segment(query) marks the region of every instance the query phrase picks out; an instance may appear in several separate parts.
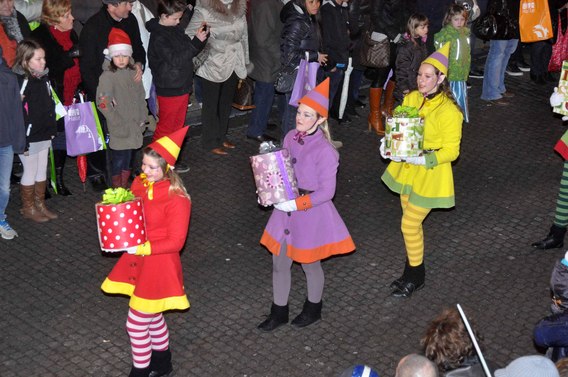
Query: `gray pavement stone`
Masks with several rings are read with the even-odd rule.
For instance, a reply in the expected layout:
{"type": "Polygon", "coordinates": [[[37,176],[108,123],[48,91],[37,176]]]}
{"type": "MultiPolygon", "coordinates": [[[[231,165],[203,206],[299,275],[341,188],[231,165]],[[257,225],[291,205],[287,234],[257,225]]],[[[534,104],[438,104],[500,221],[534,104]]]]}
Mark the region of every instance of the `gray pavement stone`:
{"type": "MultiPolygon", "coordinates": [[[[526,76],[506,79],[508,89],[516,94],[509,107],[489,107],[479,100],[481,80],[474,80],[470,95],[471,124],[464,125],[461,155],[454,167],[457,208],[434,211],[425,222],[427,286],[408,300],[390,299],[388,284],[401,273],[405,258],[400,226],[399,200],[379,181],[386,164],[378,155],[378,138],[367,131],[365,108],[359,112],[363,115],[350,125],[331,124],[334,137],[343,142],[335,203],[350,230],[358,248],[353,254],[324,261],[326,281],[322,321],[301,331],[288,326],[266,335],[254,329],[269,311],[271,300],[271,257],[258,242],[271,211],[258,207],[248,157],[256,153],[257,144],[245,139],[246,116],[234,118],[229,137],[238,147],[223,158],[201,150],[198,127],[193,128],[182,157],[192,170],[182,176],[194,201],[190,229],[182,259],[191,309],[165,314],[170,330],[174,366],[177,376],[337,376],[347,367],[361,362],[372,366],[383,376],[393,376],[397,361],[407,353],[420,351],[420,339],[429,321],[444,308],[460,303],[483,334],[487,358],[502,367],[517,356],[536,353],[531,341],[533,324],[548,312],[548,282],[554,261],[563,255],[564,250],[534,251],[529,244],[543,237],[551,224],[562,164],[552,148],[565,129],[549,109],[548,100],[553,84],[541,87],[532,84],[526,76]]],[[[24,220],[18,213],[20,201],[14,186],[8,212],[9,220],[20,236],[12,241],[0,240],[0,287],[2,320],[0,350],[0,376],[125,376],[130,368],[129,342],[124,328],[128,307],[126,298],[106,296],[98,288],[118,258],[100,253],[97,240],[94,205],[101,196],[79,182],[73,159],[69,159],[65,178],[73,196],[52,198],[47,203],[61,218],[41,225],[24,220]]],[[[290,309],[292,318],[300,311],[307,290],[301,267],[294,264],[290,309]]]]}

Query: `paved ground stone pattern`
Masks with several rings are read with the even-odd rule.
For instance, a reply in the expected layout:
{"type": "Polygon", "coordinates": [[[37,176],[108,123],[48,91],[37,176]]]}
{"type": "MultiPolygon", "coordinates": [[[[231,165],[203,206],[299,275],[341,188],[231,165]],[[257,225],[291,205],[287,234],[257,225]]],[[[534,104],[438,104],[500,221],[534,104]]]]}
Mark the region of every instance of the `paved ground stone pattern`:
{"type": "MultiPolygon", "coordinates": [[[[271,299],[271,255],[257,243],[272,210],[258,207],[248,158],[257,152],[257,144],[244,138],[247,116],[233,118],[229,136],[238,146],[227,156],[216,156],[201,149],[198,125],[193,129],[182,156],[192,170],[182,176],[194,201],[190,228],[182,259],[191,309],[167,314],[176,376],[334,377],[353,364],[366,363],[385,376],[393,376],[397,361],[406,354],[421,351],[419,342],[429,320],[443,309],[460,303],[484,335],[485,355],[499,367],[519,356],[536,353],[532,341],[532,325],[549,312],[549,277],[554,262],[563,255],[564,250],[536,251],[529,244],[545,236],[552,221],[562,162],[552,147],[565,130],[560,119],[551,112],[547,101],[554,84],[535,86],[526,77],[506,78],[508,89],[516,95],[508,107],[489,106],[479,100],[481,80],[474,80],[470,91],[471,123],[464,125],[460,159],[455,163],[456,208],[432,212],[425,222],[427,286],[407,301],[390,298],[388,284],[402,272],[405,256],[400,227],[400,201],[379,181],[387,163],[379,158],[378,137],[367,131],[366,113],[350,125],[331,124],[334,137],[343,142],[335,203],[357,244],[357,252],[323,262],[326,280],[322,322],[300,330],[287,326],[267,334],[255,330],[269,310],[271,299]]],[[[18,189],[14,185],[8,210],[9,220],[20,236],[12,241],[0,240],[0,281],[1,309],[0,376],[126,376],[132,361],[125,326],[128,302],[124,297],[103,295],[99,286],[118,258],[99,251],[94,204],[101,198],[88,187],[84,193],[72,158],[64,176],[73,196],[51,198],[47,204],[59,214],[59,219],[40,225],[20,218],[18,189]]],[[[305,279],[300,266],[294,265],[290,306],[291,318],[300,312],[306,293],[305,279]]]]}

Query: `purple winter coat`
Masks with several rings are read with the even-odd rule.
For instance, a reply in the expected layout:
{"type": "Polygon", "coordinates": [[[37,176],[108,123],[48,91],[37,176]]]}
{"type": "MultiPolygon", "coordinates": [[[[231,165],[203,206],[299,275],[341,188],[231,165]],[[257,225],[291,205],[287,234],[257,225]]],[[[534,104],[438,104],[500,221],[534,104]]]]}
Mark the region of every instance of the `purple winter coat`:
{"type": "Polygon", "coordinates": [[[281,244],[285,241],[287,248],[287,256],[299,263],[310,263],[324,259],[332,255],[348,253],[355,250],[355,245],[344,223],[332,202],[336,187],[336,176],[339,163],[339,154],[327,140],[319,128],[314,134],[303,137],[302,143],[293,139],[297,131],[293,130],[288,133],[284,140],[283,147],[289,150],[298,183],[298,187],[310,193],[296,199],[297,211],[287,213],[276,209],[272,213],[260,242],[272,253],[276,255],[280,254],[281,244]]]}

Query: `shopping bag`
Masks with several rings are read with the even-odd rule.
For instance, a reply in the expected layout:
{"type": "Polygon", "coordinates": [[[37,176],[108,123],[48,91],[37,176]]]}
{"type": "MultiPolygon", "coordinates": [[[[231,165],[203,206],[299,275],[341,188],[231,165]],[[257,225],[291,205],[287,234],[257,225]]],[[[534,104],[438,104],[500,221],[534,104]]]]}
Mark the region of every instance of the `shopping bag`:
{"type": "Polygon", "coordinates": [[[307,51],[305,59],[301,59],[291,95],[289,103],[291,106],[298,107],[298,102],[301,98],[315,87],[317,83],[317,74],[319,67],[319,62],[309,62],[309,54],[307,51]]]}
{"type": "Polygon", "coordinates": [[[547,40],[553,37],[552,26],[549,9],[548,2],[547,0],[520,0],[519,25],[521,42],[525,43],[542,41],[547,40]]]}
{"type": "MultiPolygon", "coordinates": [[[[562,65],[564,60],[568,60],[568,30],[564,33],[562,33],[562,26],[560,12],[558,15],[558,27],[556,43],[553,45],[551,58],[549,62],[548,69],[549,72],[558,72],[562,69],[562,65]]],[[[568,8],[567,13],[568,15],[568,8]]]]}
{"type": "Polygon", "coordinates": [[[106,149],[106,145],[104,141],[104,137],[96,108],[93,101],[76,103],[66,107],[67,113],[64,119],[67,153],[70,157],[95,152],[101,150],[106,149]]]}

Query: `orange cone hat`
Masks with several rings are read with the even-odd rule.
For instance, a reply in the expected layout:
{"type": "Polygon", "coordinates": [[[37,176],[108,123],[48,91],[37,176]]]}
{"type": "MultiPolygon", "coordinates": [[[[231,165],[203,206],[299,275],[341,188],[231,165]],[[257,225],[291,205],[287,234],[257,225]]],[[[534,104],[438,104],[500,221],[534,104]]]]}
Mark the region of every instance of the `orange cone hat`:
{"type": "Polygon", "coordinates": [[[186,126],[169,135],[162,137],[147,146],[152,149],[162,156],[170,166],[174,166],[176,162],[180,152],[181,147],[188,130],[190,126],[186,126]]]}
{"type": "Polygon", "coordinates": [[[329,101],[329,93],[330,79],[326,77],[326,79],[300,99],[299,102],[304,104],[314,109],[317,113],[323,117],[328,117],[329,101]]]}

